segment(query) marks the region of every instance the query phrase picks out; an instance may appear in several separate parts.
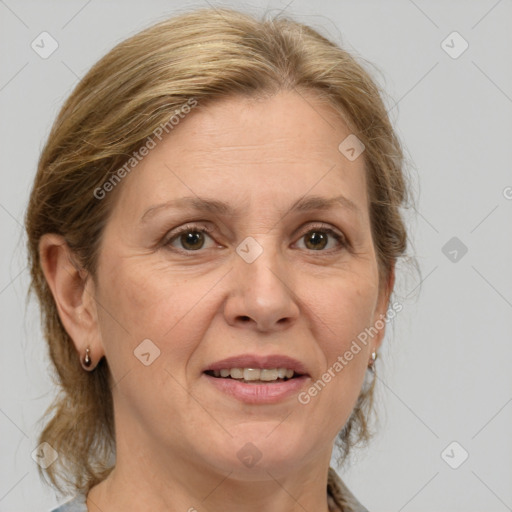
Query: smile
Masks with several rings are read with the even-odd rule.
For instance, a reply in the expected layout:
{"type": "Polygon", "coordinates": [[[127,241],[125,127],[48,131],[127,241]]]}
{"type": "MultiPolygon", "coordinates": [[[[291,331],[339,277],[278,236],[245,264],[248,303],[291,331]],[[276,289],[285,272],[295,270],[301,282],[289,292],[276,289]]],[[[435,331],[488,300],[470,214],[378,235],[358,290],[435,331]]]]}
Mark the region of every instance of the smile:
{"type": "Polygon", "coordinates": [[[287,380],[293,378],[295,374],[294,370],[285,368],[275,368],[271,369],[263,368],[225,368],[227,369],[214,370],[210,372],[206,372],[217,378],[228,378],[245,381],[246,382],[267,382],[287,380]]]}
{"type": "Polygon", "coordinates": [[[235,368],[234,375],[241,375],[241,377],[235,378],[231,376],[233,369],[225,370],[231,374],[225,377],[220,376],[220,369],[218,377],[214,375],[214,371],[207,371],[202,374],[206,382],[222,394],[247,404],[259,405],[281,403],[287,399],[294,397],[305,388],[310,380],[310,377],[306,375],[292,374],[291,378],[286,377],[290,370],[284,369],[271,369],[235,368]],[[277,372],[277,378],[271,380],[263,381],[262,377],[268,378],[273,377],[277,372]],[[244,375],[247,370],[250,370],[249,375],[249,380],[245,380],[244,375]],[[279,377],[279,370],[284,370],[285,374],[284,378],[279,377]],[[238,374],[236,370],[240,370],[238,374]],[[268,375],[266,371],[270,372],[268,375]]]}

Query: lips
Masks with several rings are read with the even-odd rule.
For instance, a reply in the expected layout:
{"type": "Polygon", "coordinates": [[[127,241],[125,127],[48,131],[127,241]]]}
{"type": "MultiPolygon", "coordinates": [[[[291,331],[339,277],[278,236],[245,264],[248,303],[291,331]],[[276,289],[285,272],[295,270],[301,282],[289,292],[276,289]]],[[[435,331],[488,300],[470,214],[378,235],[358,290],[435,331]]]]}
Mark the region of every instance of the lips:
{"type": "Polygon", "coordinates": [[[283,368],[293,370],[295,376],[309,376],[308,370],[304,364],[297,360],[291,357],[283,355],[273,355],[261,356],[249,354],[242,354],[244,355],[235,356],[214,362],[203,370],[203,373],[211,373],[222,370],[234,368],[274,369],[277,368],[283,368]]]}
{"type": "Polygon", "coordinates": [[[270,355],[262,356],[251,354],[238,355],[217,361],[204,368],[203,373],[204,382],[226,396],[230,397],[247,404],[258,405],[283,403],[299,393],[307,384],[311,380],[309,371],[303,363],[291,357],[283,355],[270,355]],[[279,378],[271,380],[267,380],[274,374],[277,370],[279,378]],[[258,380],[254,379],[255,375],[250,375],[253,371],[260,374],[258,380]],[[244,377],[247,371],[250,380],[246,381],[244,377]],[[229,369],[229,376],[221,377],[220,372],[225,375],[229,369]],[[284,371],[285,378],[280,378],[284,371]]]}

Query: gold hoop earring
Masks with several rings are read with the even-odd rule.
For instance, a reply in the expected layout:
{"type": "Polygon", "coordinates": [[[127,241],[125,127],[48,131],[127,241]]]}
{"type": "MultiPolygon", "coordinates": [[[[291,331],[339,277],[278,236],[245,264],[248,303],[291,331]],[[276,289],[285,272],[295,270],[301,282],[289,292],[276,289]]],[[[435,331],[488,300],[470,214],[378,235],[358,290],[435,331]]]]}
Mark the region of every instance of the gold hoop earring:
{"type": "Polygon", "coordinates": [[[87,370],[90,369],[91,365],[92,365],[92,361],[90,357],[90,351],[89,347],[87,347],[85,353],[85,355],[82,362],[82,366],[87,370]]]}
{"type": "Polygon", "coordinates": [[[375,372],[375,362],[378,356],[376,351],[372,351],[370,359],[367,367],[373,372],[375,372]]]}

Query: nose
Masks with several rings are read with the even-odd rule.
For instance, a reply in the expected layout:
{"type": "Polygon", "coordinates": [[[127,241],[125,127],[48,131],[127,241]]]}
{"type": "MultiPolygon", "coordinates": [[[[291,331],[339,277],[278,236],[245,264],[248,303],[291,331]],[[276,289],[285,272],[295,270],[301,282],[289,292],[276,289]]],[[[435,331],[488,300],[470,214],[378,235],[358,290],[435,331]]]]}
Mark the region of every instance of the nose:
{"type": "Polygon", "coordinates": [[[224,314],[229,325],[256,330],[262,332],[280,331],[289,328],[298,318],[300,310],[294,290],[294,277],[277,252],[266,247],[256,260],[249,263],[237,254],[235,257],[234,268],[230,275],[230,286],[229,295],[225,303],[224,314]]]}

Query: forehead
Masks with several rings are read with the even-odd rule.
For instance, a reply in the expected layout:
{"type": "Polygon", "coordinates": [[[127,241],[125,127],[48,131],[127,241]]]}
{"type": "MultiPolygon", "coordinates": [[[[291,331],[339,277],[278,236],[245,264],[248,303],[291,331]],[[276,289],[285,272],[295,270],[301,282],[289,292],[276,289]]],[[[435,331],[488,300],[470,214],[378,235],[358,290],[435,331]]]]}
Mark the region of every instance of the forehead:
{"type": "Polygon", "coordinates": [[[339,151],[339,144],[350,135],[350,130],[332,107],[310,93],[281,92],[267,98],[229,97],[198,106],[183,118],[180,122],[138,165],[125,180],[120,200],[132,213],[146,206],[184,196],[198,196],[217,197],[223,201],[245,209],[259,202],[270,207],[278,202],[292,203],[311,192],[311,195],[330,197],[342,194],[361,207],[366,206],[365,166],[363,155],[352,162],[339,151]]]}
{"type": "MultiPolygon", "coordinates": [[[[184,121],[181,129],[171,133],[169,138],[182,139],[187,136],[196,137],[202,141],[195,145],[191,139],[186,146],[193,145],[197,156],[220,147],[228,156],[249,155],[257,160],[261,150],[264,149],[265,162],[270,158],[283,158],[299,160],[302,154],[310,159],[320,156],[325,157],[327,153],[333,153],[338,156],[339,137],[343,139],[350,134],[348,127],[337,112],[316,94],[311,92],[282,91],[270,97],[258,97],[236,96],[226,98],[198,106],[184,121]]],[[[180,146],[183,153],[187,151],[187,147],[180,146]]]]}

